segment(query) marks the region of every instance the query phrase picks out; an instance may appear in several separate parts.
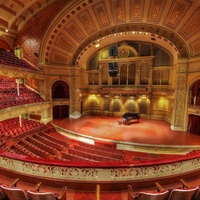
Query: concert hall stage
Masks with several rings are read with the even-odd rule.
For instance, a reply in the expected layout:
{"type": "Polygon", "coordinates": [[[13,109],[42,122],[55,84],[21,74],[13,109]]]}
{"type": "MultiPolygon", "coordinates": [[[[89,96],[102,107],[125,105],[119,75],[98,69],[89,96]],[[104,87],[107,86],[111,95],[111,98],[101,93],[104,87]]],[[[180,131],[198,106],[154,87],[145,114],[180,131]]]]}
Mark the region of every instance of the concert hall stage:
{"type": "Polygon", "coordinates": [[[188,132],[180,131],[174,131],[170,129],[170,124],[164,121],[160,120],[140,119],[138,123],[133,121],[128,125],[119,125],[118,122],[122,117],[116,116],[87,115],[76,119],[64,118],[66,119],[56,119],[52,121],[52,125],[56,128],[57,131],[73,139],[76,139],[88,142],[94,142],[95,140],[107,142],[111,142],[116,143],[119,149],[123,149],[135,151],[148,151],[168,153],[186,153],[196,149],[200,149],[200,136],[188,132]]]}

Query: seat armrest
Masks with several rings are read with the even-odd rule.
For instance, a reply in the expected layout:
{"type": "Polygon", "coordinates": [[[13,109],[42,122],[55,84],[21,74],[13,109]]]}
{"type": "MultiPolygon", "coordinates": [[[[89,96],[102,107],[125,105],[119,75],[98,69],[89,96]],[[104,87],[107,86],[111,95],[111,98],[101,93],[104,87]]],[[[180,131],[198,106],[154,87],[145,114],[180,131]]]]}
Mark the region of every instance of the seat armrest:
{"type": "Polygon", "coordinates": [[[66,197],[67,187],[65,187],[67,186],[63,187],[63,189],[61,193],[60,194],[57,199],[60,200],[66,200],[66,197]]]}
{"type": "Polygon", "coordinates": [[[157,189],[158,192],[162,192],[161,191],[165,190],[160,184],[159,182],[155,182],[157,189]]]}
{"type": "Polygon", "coordinates": [[[137,195],[135,195],[132,189],[132,186],[130,185],[128,185],[128,200],[136,200],[137,199],[137,195]]]}
{"type": "Polygon", "coordinates": [[[39,192],[40,187],[42,183],[43,182],[38,182],[34,188],[34,192],[35,191],[39,192]]]}
{"type": "Polygon", "coordinates": [[[19,180],[19,178],[16,178],[11,185],[11,187],[16,187],[19,180]]]}
{"type": "Polygon", "coordinates": [[[189,188],[189,186],[184,179],[180,179],[180,181],[182,184],[182,188],[189,188]]]}

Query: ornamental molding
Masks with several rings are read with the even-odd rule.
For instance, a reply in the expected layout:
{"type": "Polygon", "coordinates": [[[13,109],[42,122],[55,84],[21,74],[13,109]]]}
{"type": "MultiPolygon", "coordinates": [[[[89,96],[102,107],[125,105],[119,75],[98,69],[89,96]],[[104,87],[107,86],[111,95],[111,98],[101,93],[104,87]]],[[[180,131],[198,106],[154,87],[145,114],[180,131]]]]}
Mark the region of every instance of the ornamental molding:
{"type": "Polygon", "coordinates": [[[171,176],[180,175],[178,174],[188,173],[192,172],[200,167],[200,158],[165,164],[160,164],[148,166],[142,165],[144,166],[138,167],[133,165],[125,167],[108,167],[104,168],[97,165],[93,167],[69,166],[69,162],[67,162],[67,165],[63,164],[62,166],[55,165],[41,164],[30,162],[23,161],[3,156],[0,156],[0,167],[14,173],[20,173],[26,176],[36,177],[40,177],[42,179],[53,179],[54,181],[58,180],[65,180],[86,182],[88,181],[92,182],[93,181],[102,181],[109,182],[117,181],[115,182],[144,180],[146,181],[152,179],[163,178],[171,176]]]}

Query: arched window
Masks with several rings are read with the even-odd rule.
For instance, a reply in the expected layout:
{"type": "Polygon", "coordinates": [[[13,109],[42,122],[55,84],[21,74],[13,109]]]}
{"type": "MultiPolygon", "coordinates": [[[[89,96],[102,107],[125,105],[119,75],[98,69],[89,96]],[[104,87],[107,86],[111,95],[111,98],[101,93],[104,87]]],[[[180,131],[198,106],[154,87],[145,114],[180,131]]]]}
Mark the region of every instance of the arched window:
{"type": "Polygon", "coordinates": [[[136,66],[134,64],[130,64],[128,67],[128,84],[131,85],[135,84],[136,69],[136,66]]]}
{"type": "Polygon", "coordinates": [[[149,82],[149,65],[146,63],[145,63],[141,65],[140,70],[140,84],[143,85],[147,85],[149,82]]]}
{"type": "Polygon", "coordinates": [[[127,65],[126,64],[122,64],[120,67],[120,85],[126,85],[127,81],[127,65]]]}

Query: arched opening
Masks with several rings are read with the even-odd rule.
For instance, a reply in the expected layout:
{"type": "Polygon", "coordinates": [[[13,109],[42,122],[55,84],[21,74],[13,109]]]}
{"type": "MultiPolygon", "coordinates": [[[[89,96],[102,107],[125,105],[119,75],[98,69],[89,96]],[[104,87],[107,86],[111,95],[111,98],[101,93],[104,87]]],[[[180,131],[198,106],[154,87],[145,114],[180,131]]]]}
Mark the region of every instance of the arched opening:
{"type": "MultiPolygon", "coordinates": [[[[189,93],[190,94],[189,97],[189,104],[195,106],[195,107],[199,107],[200,105],[200,80],[196,80],[198,81],[194,82],[190,88],[189,93]]],[[[192,114],[188,116],[188,131],[192,133],[200,135],[200,126],[199,122],[200,120],[200,116],[198,115],[196,115],[192,114]]]]}
{"type": "Polygon", "coordinates": [[[69,98],[69,88],[68,84],[63,81],[56,81],[52,86],[52,99],[68,98],[69,98]]]}
{"type": "Polygon", "coordinates": [[[200,80],[197,81],[192,85],[191,90],[191,100],[190,101],[192,105],[195,105],[200,106],[200,80]]]}
{"type": "Polygon", "coordinates": [[[52,86],[52,92],[53,110],[53,119],[57,119],[70,117],[69,116],[69,87],[67,83],[63,81],[56,81],[52,86]]]}

